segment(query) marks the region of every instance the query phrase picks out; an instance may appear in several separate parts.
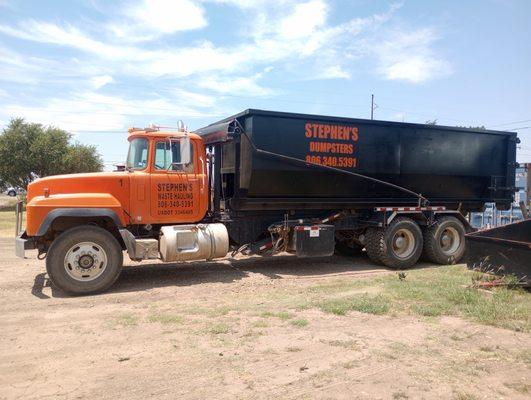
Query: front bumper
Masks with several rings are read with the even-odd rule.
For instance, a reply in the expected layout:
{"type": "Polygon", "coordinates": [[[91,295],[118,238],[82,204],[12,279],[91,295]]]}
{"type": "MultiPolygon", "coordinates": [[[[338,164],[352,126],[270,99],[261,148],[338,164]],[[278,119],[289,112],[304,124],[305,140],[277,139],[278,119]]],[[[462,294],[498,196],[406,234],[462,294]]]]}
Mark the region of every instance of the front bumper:
{"type": "Polygon", "coordinates": [[[35,243],[32,239],[28,239],[26,236],[25,232],[16,237],[15,242],[15,254],[16,256],[21,258],[25,258],[25,251],[27,250],[31,250],[36,248],[35,243]]]}

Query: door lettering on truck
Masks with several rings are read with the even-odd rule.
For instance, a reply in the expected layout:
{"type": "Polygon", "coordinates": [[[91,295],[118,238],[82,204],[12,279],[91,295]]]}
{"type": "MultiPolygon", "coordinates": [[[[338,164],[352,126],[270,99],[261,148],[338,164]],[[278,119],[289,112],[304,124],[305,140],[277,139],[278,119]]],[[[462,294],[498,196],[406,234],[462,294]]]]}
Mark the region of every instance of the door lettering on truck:
{"type": "Polygon", "coordinates": [[[190,183],[157,183],[157,214],[166,216],[173,215],[186,215],[193,214],[194,210],[194,200],[193,185],[190,183]]]}
{"type": "Polygon", "coordinates": [[[324,165],[342,168],[355,168],[357,165],[357,157],[353,157],[356,150],[356,143],[359,138],[359,132],[357,127],[342,125],[337,125],[307,122],[305,125],[305,135],[306,139],[310,139],[308,143],[307,153],[305,159],[307,162],[324,165]],[[315,139],[323,139],[324,141],[313,140],[315,139]]]}

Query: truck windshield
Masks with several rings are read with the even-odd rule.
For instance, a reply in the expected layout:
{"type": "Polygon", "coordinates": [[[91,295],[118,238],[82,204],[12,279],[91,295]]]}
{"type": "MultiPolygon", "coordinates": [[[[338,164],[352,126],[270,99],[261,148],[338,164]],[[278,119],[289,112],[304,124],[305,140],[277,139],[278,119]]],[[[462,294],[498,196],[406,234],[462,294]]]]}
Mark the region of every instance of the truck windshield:
{"type": "Polygon", "coordinates": [[[147,139],[143,138],[134,138],[130,143],[126,166],[129,169],[142,169],[146,168],[147,164],[148,150],[148,143],[147,139]]]}

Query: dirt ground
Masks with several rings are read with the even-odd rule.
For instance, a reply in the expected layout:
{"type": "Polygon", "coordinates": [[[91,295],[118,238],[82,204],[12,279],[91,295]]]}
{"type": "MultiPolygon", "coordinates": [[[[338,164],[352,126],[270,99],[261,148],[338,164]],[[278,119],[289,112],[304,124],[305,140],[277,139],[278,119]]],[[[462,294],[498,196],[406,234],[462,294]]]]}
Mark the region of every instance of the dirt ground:
{"type": "MultiPolygon", "coordinates": [[[[371,279],[394,272],[375,266],[362,256],[353,260],[340,257],[312,261],[287,257],[268,259],[243,259],[179,265],[137,264],[129,262],[118,282],[108,293],[87,297],[66,297],[50,287],[44,269],[44,263],[35,259],[19,260],[14,255],[13,240],[2,238],[0,242],[0,302],[1,324],[0,349],[0,398],[4,399],[177,399],[235,398],[240,399],[521,399],[529,399],[531,337],[527,333],[486,326],[455,317],[421,317],[394,314],[376,315],[352,311],[343,316],[326,313],[317,308],[300,306],[307,296],[320,296],[323,290],[348,281],[371,279]]],[[[432,268],[424,263],[420,268],[432,268]]]]}

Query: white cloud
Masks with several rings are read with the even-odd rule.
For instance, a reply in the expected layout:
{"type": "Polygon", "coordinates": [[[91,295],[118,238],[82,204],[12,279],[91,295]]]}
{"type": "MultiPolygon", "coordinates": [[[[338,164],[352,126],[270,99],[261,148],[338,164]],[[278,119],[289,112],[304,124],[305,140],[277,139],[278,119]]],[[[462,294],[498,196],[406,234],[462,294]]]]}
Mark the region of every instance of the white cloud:
{"type": "Polygon", "coordinates": [[[387,80],[400,80],[415,83],[419,83],[449,75],[452,71],[451,64],[436,54],[432,49],[432,44],[436,40],[436,36],[432,29],[419,29],[408,32],[392,32],[388,39],[381,42],[373,48],[379,60],[378,70],[387,80]]]}
{"type": "MultiPolygon", "coordinates": [[[[0,24],[0,32],[23,39],[73,48],[92,55],[91,65],[99,66],[104,75],[126,74],[131,76],[152,77],[188,77],[216,73],[224,75],[240,74],[231,78],[241,91],[247,87],[251,92],[258,94],[265,92],[253,81],[249,80],[249,70],[280,62],[287,68],[291,68],[290,63],[299,65],[319,53],[319,58],[308,62],[303,72],[305,79],[349,78],[356,65],[352,60],[376,53],[379,61],[378,71],[386,78],[420,82],[435,76],[447,66],[442,60],[433,58],[430,48],[433,38],[423,36],[421,30],[410,33],[397,33],[378,29],[388,21],[399,6],[392,5],[387,12],[363,18],[355,18],[343,23],[331,26],[327,24],[329,7],[324,0],[312,0],[301,3],[285,0],[280,8],[277,3],[268,7],[269,2],[259,1],[217,0],[221,2],[244,8],[252,21],[250,38],[232,46],[217,46],[206,40],[183,47],[149,47],[130,45],[129,41],[117,42],[97,40],[76,27],[32,20],[22,22],[16,27],[0,24]],[[380,35],[373,35],[376,30],[380,35]]],[[[153,14],[165,9],[164,15],[153,16],[153,25],[159,26],[159,33],[170,32],[176,29],[171,18],[160,20],[171,14],[171,5],[188,10],[196,26],[200,26],[203,11],[200,6],[185,2],[164,3],[160,10],[151,2],[146,2],[128,9],[127,13],[149,20],[153,14]]],[[[205,79],[212,90],[227,91],[227,85],[222,82],[215,83],[205,79]]]]}
{"type": "Polygon", "coordinates": [[[8,120],[13,117],[23,117],[29,121],[41,123],[45,125],[53,125],[72,132],[88,131],[101,132],[112,130],[125,130],[132,121],[151,119],[151,120],[166,119],[169,115],[182,119],[216,115],[220,114],[214,99],[207,96],[183,90],[176,89],[173,94],[166,92],[163,97],[151,94],[145,94],[140,98],[104,95],[91,91],[85,91],[77,93],[44,99],[38,105],[14,103],[4,105],[0,110],[0,119],[8,120]]]}
{"type": "Polygon", "coordinates": [[[191,105],[197,108],[210,108],[216,106],[216,98],[212,96],[207,95],[189,91],[184,89],[179,88],[174,90],[174,96],[180,99],[182,103],[191,105]]]}
{"type": "Polygon", "coordinates": [[[165,34],[169,34],[177,32],[202,28],[207,25],[207,21],[204,15],[204,8],[189,0],[143,0],[140,4],[132,7],[125,13],[139,24],[155,32],[159,32],[165,34]]]}
{"type": "Polygon", "coordinates": [[[320,79],[348,79],[351,77],[350,73],[345,70],[340,66],[338,65],[334,65],[336,66],[330,66],[323,69],[316,75],[320,79]]]}
{"type": "Polygon", "coordinates": [[[5,105],[0,112],[4,113],[10,117],[22,117],[31,122],[37,122],[47,125],[54,125],[66,130],[75,132],[81,130],[86,130],[103,131],[113,129],[121,129],[125,128],[126,117],[121,113],[124,109],[123,102],[119,102],[119,99],[113,99],[108,96],[81,94],[67,98],[65,97],[56,97],[47,99],[39,105],[9,104],[5,105]],[[100,103],[93,103],[94,100],[100,103]],[[109,103],[110,99],[114,100],[109,103]]]}
{"type": "Polygon", "coordinates": [[[292,14],[280,21],[279,28],[279,35],[287,39],[295,39],[307,37],[307,36],[312,34],[318,28],[323,26],[326,20],[327,14],[327,5],[321,0],[313,0],[308,2],[296,5],[292,14]]]}
{"type": "Polygon", "coordinates": [[[0,81],[4,81],[16,83],[29,84],[34,84],[38,82],[39,75],[43,70],[58,67],[54,63],[44,59],[36,57],[26,57],[16,52],[4,47],[0,47],[0,81]]]}
{"type": "Polygon", "coordinates": [[[410,56],[408,59],[402,60],[386,66],[381,69],[387,79],[392,80],[400,80],[409,81],[415,83],[419,83],[438,77],[448,75],[450,67],[448,63],[444,61],[436,59],[433,59],[428,56],[418,55],[420,56],[410,56]]]}
{"type": "Polygon", "coordinates": [[[7,25],[0,25],[0,32],[18,38],[31,41],[75,48],[79,50],[99,55],[101,57],[118,59],[133,54],[135,49],[125,46],[120,46],[110,45],[91,38],[72,25],[60,26],[56,24],[33,20],[25,20],[20,23],[17,29],[7,25]]]}
{"type": "Polygon", "coordinates": [[[246,77],[228,77],[208,76],[198,79],[197,86],[223,94],[236,94],[250,96],[267,96],[275,93],[272,89],[266,88],[258,84],[257,81],[263,74],[255,74],[257,75],[246,77]]]}
{"type": "Polygon", "coordinates": [[[98,89],[108,84],[113,82],[115,80],[109,75],[100,75],[102,76],[97,76],[92,78],[91,81],[94,88],[94,89],[98,89]]]}
{"type": "Polygon", "coordinates": [[[126,7],[122,14],[126,18],[117,18],[108,25],[108,29],[120,39],[129,42],[139,42],[152,40],[164,35],[173,34],[179,32],[200,29],[208,25],[204,8],[199,4],[190,0],[143,0],[137,3],[134,3],[126,7]]]}

